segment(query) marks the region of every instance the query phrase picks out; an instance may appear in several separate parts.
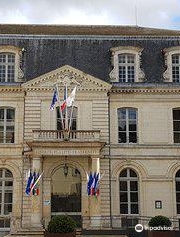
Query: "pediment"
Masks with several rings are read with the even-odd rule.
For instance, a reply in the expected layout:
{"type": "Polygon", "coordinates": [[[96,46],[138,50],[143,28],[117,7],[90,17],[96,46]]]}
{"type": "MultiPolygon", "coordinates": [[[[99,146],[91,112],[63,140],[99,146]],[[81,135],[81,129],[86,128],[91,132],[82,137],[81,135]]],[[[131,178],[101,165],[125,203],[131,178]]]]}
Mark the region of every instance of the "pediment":
{"type": "Polygon", "coordinates": [[[54,85],[56,85],[60,88],[61,87],[65,88],[64,87],[66,83],[68,86],[73,88],[75,85],[78,86],[78,90],[105,90],[110,90],[111,86],[112,85],[92,76],[81,71],[68,65],[59,68],[48,73],[42,75],[25,83],[21,85],[26,89],[46,89],[50,89],[54,88],[54,85]]]}

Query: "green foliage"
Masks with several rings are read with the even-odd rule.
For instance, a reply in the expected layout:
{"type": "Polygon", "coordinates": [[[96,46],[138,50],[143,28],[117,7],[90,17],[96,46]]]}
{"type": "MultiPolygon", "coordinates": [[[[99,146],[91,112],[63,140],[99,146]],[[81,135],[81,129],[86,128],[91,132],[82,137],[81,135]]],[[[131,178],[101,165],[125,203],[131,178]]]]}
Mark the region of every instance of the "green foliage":
{"type": "Polygon", "coordinates": [[[149,226],[152,227],[171,227],[172,223],[169,218],[168,218],[164,216],[158,215],[160,216],[156,216],[152,218],[151,219],[149,222],[149,226]]]}
{"type": "Polygon", "coordinates": [[[76,227],[76,223],[71,217],[67,216],[54,216],[51,220],[48,225],[48,231],[51,233],[70,233],[74,232],[76,227]]]}

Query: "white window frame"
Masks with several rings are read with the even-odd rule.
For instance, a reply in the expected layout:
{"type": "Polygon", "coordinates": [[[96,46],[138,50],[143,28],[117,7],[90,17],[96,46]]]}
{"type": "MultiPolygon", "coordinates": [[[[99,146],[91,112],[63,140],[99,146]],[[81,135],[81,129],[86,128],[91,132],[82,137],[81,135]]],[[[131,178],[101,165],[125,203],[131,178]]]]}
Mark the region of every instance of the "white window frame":
{"type": "MultiPolygon", "coordinates": [[[[124,181],[127,182],[127,191],[128,203],[127,201],[128,207],[128,213],[126,214],[122,214],[120,209],[120,215],[127,215],[138,216],[140,212],[139,199],[139,178],[137,174],[133,169],[129,168],[126,168],[122,170],[121,171],[119,175],[119,208],[120,208],[121,201],[120,203],[120,192],[121,194],[120,185],[120,181],[124,181]],[[138,205],[138,213],[134,214],[131,213],[131,205],[132,203],[130,199],[130,194],[132,191],[130,189],[130,181],[137,181],[137,183],[138,191],[133,191],[137,193],[138,197],[138,202],[133,202],[133,203],[138,205]],[[127,170],[127,177],[120,177],[120,175],[123,170],[127,170]],[[135,172],[137,176],[135,177],[130,177],[130,170],[134,171],[135,172]]],[[[126,191],[121,191],[124,192],[126,191]]]]}
{"type": "MultiPolygon", "coordinates": [[[[173,82],[172,69],[172,55],[179,54],[180,56],[180,46],[174,46],[176,47],[171,47],[163,49],[164,56],[166,69],[164,73],[163,72],[163,76],[164,82],[173,82]]],[[[179,78],[179,82],[180,84],[180,80],[179,78]]]]}
{"type": "MultiPolygon", "coordinates": [[[[14,74],[14,82],[23,82],[24,80],[24,75],[22,70],[20,66],[21,59],[22,57],[22,53],[24,49],[23,48],[15,47],[17,46],[5,45],[0,45],[0,55],[1,53],[6,54],[11,53],[15,55],[15,62],[14,67],[15,65],[14,71],[15,69],[14,74]]],[[[9,82],[7,83],[11,83],[13,82],[9,82]]]]}
{"type": "Polygon", "coordinates": [[[110,82],[119,82],[119,62],[118,58],[119,54],[129,54],[134,55],[135,58],[134,63],[134,72],[135,76],[134,78],[134,82],[141,82],[145,81],[145,75],[141,68],[140,69],[141,63],[141,54],[143,50],[143,48],[130,46],[118,46],[120,47],[112,48],[110,50],[112,54],[111,61],[113,68],[109,75],[110,77],[110,82]]]}
{"type": "MultiPolygon", "coordinates": [[[[5,52],[7,53],[0,53],[0,56],[3,55],[5,56],[5,62],[0,62],[0,65],[4,67],[5,69],[5,76],[4,81],[0,81],[1,83],[6,82],[10,83],[15,81],[15,54],[13,53],[9,53],[5,52]],[[8,68],[9,66],[13,66],[14,68],[14,72],[10,74],[14,75],[13,76],[13,80],[10,80],[9,82],[8,72],[8,68]],[[14,62],[8,62],[8,56],[11,55],[14,57],[14,62]]],[[[1,74],[1,70],[0,72],[1,74]]]]}
{"type": "MultiPolygon", "coordinates": [[[[5,204],[4,199],[5,195],[5,191],[11,191],[12,193],[12,203],[5,203],[7,204],[11,204],[13,207],[13,185],[11,186],[5,186],[5,182],[8,181],[12,181],[13,183],[13,176],[11,177],[5,177],[5,171],[8,169],[4,168],[0,168],[1,171],[2,169],[2,179],[0,176],[0,181],[2,182],[2,186],[0,186],[0,190],[2,194],[2,199],[0,203],[1,204],[0,215],[0,219],[5,221],[5,219],[10,219],[11,213],[7,214],[4,214],[4,206],[5,204]]],[[[0,231],[9,231],[10,229],[10,227],[2,227],[1,226],[0,231]]]]}
{"type": "Polygon", "coordinates": [[[118,127],[118,144],[137,144],[138,142],[138,109],[133,107],[121,107],[123,108],[118,108],[117,111],[118,127]],[[123,132],[126,133],[126,137],[127,139],[126,143],[123,143],[119,142],[119,121],[120,119],[118,115],[118,110],[121,110],[122,109],[126,110],[126,120],[125,118],[126,124],[126,131],[123,132]],[[129,131],[129,119],[130,121],[128,114],[128,110],[129,110],[132,109],[136,111],[136,134],[137,140],[135,143],[129,142],[129,133],[131,132],[135,132],[135,131],[129,131]]]}
{"type": "Polygon", "coordinates": [[[4,110],[4,119],[3,128],[4,126],[3,133],[3,142],[1,143],[0,144],[14,144],[15,142],[15,109],[11,107],[0,107],[0,109],[4,110]],[[7,116],[7,111],[8,109],[13,110],[14,110],[14,123],[13,121],[11,126],[14,126],[14,130],[11,132],[14,132],[14,142],[12,143],[8,143],[6,142],[6,138],[7,130],[6,132],[7,124],[7,120],[6,116],[7,118],[6,114],[7,116]]]}
{"type": "Polygon", "coordinates": [[[119,73],[119,82],[122,82],[123,83],[124,78],[121,78],[120,80],[120,67],[124,67],[125,69],[125,82],[132,82],[132,80],[134,80],[133,82],[135,82],[135,62],[136,64],[135,59],[135,55],[133,54],[120,54],[118,55],[119,73]],[[129,67],[133,67],[134,73],[133,72],[134,78],[130,78],[129,80],[128,75],[129,75],[128,70],[129,67]],[[124,56],[125,58],[125,62],[119,62],[119,56],[124,56]],[[133,57],[133,62],[128,62],[128,57],[133,57]]]}

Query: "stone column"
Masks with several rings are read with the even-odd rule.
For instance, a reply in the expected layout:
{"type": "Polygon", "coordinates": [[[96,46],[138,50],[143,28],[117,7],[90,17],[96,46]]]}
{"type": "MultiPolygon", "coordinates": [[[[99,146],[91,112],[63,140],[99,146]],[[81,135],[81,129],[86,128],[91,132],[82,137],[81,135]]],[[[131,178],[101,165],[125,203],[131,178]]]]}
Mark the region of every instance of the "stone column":
{"type": "MultiPolygon", "coordinates": [[[[100,195],[98,197],[94,196],[90,196],[90,218],[91,222],[90,224],[91,228],[100,228],[101,224],[101,204],[100,195]]],[[[91,157],[92,161],[92,172],[100,173],[100,158],[96,156],[97,157],[92,156],[94,157],[91,157]]]]}
{"type": "MultiPolygon", "coordinates": [[[[38,196],[35,196],[31,195],[31,227],[36,228],[42,228],[42,222],[41,224],[42,218],[42,180],[39,181],[40,192],[38,196]]],[[[38,158],[33,158],[32,170],[33,172],[35,171],[41,173],[42,171],[42,162],[40,157],[36,157],[38,158]]]]}

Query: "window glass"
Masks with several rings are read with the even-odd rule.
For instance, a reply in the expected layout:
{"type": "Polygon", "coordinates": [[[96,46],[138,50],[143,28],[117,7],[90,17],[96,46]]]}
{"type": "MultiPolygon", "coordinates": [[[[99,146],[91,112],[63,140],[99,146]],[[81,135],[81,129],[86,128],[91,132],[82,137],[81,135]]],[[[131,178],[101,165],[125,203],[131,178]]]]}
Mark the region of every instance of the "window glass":
{"type": "Polygon", "coordinates": [[[0,109],[0,143],[14,143],[14,135],[15,117],[15,110],[10,108],[2,108],[4,109],[0,109]]]}
{"type": "Polygon", "coordinates": [[[0,82],[13,82],[15,78],[15,54],[11,53],[0,53],[0,82]]]}
{"type": "MultiPolygon", "coordinates": [[[[68,107],[67,110],[68,124],[68,128],[70,123],[70,117],[71,119],[71,130],[77,130],[77,107],[73,107],[73,111],[72,112],[72,107],[68,107]],[[72,118],[71,116],[72,114],[72,118]]],[[[62,120],[60,114],[59,108],[57,108],[57,130],[62,130],[62,120]]],[[[62,112],[64,127],[65,125],[65,108],[62,112]]]]}
{"type": "Polygon", "coordinates": [[[174,143],[180,143],[180,109],[173,109],[173,129],[174,139],[174,143]]]}
{"type": "Polygon", "coordinates": [[[139,203],[138,184],[138,178],[136,172],[128,168],[129,169],[126,169],[122,170],[119,176],[119,182],[120,208],[120,214],[138,214],[139,212],[139,203]]]}
{"type": "Polygon", "coordinates": [[[172,78],[173,82],[180,82],[180,54],[176,54],[172,55],[172,78]]]}
{"type": "Polygon", "coordinates": [[[119,69],[119,81],[122,82],[134,82],[135,80],[135,56],[131,54],[120,54],[118,55],[119,69]]]}
{"type": "Polygon", "coordinates": [[[175,177],[176,185],[176,200],[177,214],[180,214],[180,170],[178,170],[175,177]]]}
{"type": "MultiPolygon", "coordinates": [[[[12,212],[13,194],[13,176],[11,172],[9,170],[5,169],[0,169],[0,215],[8,215],[12,212]]],[[[3,224],[4,222],[6,220],[3,220],[3,224]]],[[[8,220],[7,224],[8,226],[8,222],[9,222],[8,220]]]]}
{"type": "Polygon", "coordinates": [[[137,143],[137,110],[132,108],[122,108],[118,109],[118,130],[119,134],[118,136],[119,140],[119,143],[137,143]]]}

